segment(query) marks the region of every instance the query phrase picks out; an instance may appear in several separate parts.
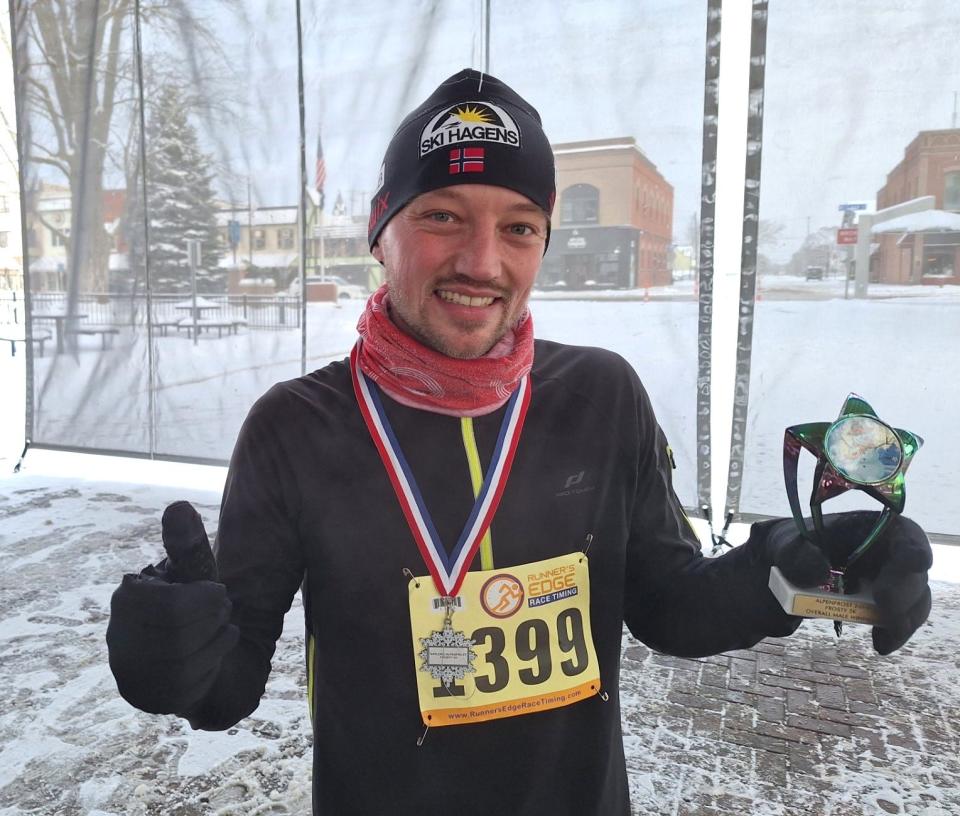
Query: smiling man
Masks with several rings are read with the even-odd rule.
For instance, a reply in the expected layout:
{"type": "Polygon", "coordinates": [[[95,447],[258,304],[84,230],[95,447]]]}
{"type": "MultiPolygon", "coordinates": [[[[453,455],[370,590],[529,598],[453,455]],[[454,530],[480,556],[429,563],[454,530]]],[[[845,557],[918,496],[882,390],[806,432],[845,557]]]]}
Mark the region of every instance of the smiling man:
{"type": "MultiPolygon", "coordinates": [[[[228,472],[213,563],[199,517],[187,503],[170,505],[162,522],[168,559],[124,578],[113,598],[107,641],[120,694],[140,709],[183,716],[196,728],[225,729],[257,709],[286,612],[302,588],[306,625],[309,711],[314,730],[314,813],[330,815],[505,813],[511,816],[628,816],[630,805],[620,725],[619,676],[622,625],[653,649],[689,657],[751,646],[766,636],[791,634],[801,621],[786,614],[766,587],[771,564],[800,586],[824,582],[830,572],[827,559],[785,520],[756,524],[748,542],[719,559],[704,559],[673,489],[670,451],[640,381],[623,359],[608,351],[535,340],[527,301],[548,241],[555,194],[553,156],[535,109],[495,78],[466,70],[447,80],[399,126],[388,148],[368,227],[371,250],[384,267],[386,283],[369,299],[350,358],[274,387],[253,406],[238,439],[228,472]]],[[[883,655],[901,646],[928,616],[930,546],[917,526],[901,518],[857,565],[873,581],[886,618],[874,631],[874,645],[883,655]]],[[[859,513],[829,519],[831,554],[850,552],[872,527],[873,515],[859,513]]]]}
{"type": "Polygon", "coordinates": [[[391,219],[371,251],[384,266],[393,322],[420,342],[448,356],[467,359],[483,356],[521,320],[545,250],[548,227],[547,213],[524,196],[505,188],[486,185],[460,185],[421,194],[391,219]]]}

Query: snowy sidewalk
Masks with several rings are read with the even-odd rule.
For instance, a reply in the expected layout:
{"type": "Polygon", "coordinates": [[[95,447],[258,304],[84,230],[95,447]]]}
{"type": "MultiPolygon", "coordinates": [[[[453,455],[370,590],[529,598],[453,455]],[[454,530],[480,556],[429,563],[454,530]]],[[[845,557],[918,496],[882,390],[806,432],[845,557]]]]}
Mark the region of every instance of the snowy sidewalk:
{"type": "MultiPolygon", "coordinates": [[[[119,698],[108,668],[104,638],[110,595],[121,575],[160,558],[159,510],[172,499],[187,498],[195,503],[213,533],[220,491],[64,480],[22,475],[0,479],[0,816],[207,815],[310,814],[310,732],[305,703],[300,602],[288,616],[264,700],[255,714],[224,734],[194,732],[178,718],[141,715],[119,698]]],[[[936,816],[960,813],[960,667],[955,646],[960,640],[960,585],[936,583],[932,620],[902,652],[885,659],[872,654],[866,628],[850,626],[838,642],[828,622],[807,622],[793,638],[767,641],[753,650],[699,660],[683,660],[655,655],[626,635],[622,680],[623,726],[634,808],[637,814],[732,814],[830,816],[885,813],[936,816]]]]}
{"type": "Polygon", "coordinates": [[[933,583],[934,606],[930,621],[904,649],[884,659],[873,653],[868,627],[848,626],[838,641],[829,621],[807,621],[791,638],[767,640],[752,649],[693,661],[655,654],[626,636],[621,687],[624,700],[623,723],[635,812],[684,815],[775,814],[786,816],[853,816],[889,813],[941,816],[960,813],[960,664],[956,645],[960,636],[960,585],[933,583]]]}

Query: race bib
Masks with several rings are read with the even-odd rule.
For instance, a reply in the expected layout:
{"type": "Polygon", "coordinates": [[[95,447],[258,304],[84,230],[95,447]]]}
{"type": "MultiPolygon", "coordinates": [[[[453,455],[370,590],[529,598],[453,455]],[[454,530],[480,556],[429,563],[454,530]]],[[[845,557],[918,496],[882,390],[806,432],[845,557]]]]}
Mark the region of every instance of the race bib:
{"type": "Polygon", "coordinates": [[[591,633],[588,560],[583,553],[574,553],[547,560],[514,567],[467,573],[459,593],[454,598],[441,598],[429,576],[410,580],[409,601],[419,702],[425,726],[457,725],[521,715],[569,705],[601,692],[599,669],[591,633]]]}

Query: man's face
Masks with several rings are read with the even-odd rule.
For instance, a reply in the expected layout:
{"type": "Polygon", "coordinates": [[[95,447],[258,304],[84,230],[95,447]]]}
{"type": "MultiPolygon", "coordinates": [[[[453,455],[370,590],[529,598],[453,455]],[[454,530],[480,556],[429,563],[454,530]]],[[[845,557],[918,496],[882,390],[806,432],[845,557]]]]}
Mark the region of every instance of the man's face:
{"type": "Polygon", "coordinates": [[[540,265],[547,233],[547,218],[543,210],[522,195],[502,187],[470,184],[449,187],[419,195],[391,219],[373,249],[374,256],[384,265],[393,321],[421,342],[448,356],[467,359],[485,355],[517,322],[524,309],[540,265]]]}

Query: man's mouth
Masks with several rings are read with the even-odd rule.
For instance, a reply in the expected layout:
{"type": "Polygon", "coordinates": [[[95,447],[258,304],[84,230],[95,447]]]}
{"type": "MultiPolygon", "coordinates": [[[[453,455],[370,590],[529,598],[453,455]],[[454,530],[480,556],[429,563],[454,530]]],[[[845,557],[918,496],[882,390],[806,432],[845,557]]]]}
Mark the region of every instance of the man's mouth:
{"type": "Polygon", "coordinates": [[[490,296],[471,296],[441,289],[436,291],[437,296],[442,300],[449,303],[457,305],[473,307],[486,307],[492,305],[497,298],[490,296]]]}

